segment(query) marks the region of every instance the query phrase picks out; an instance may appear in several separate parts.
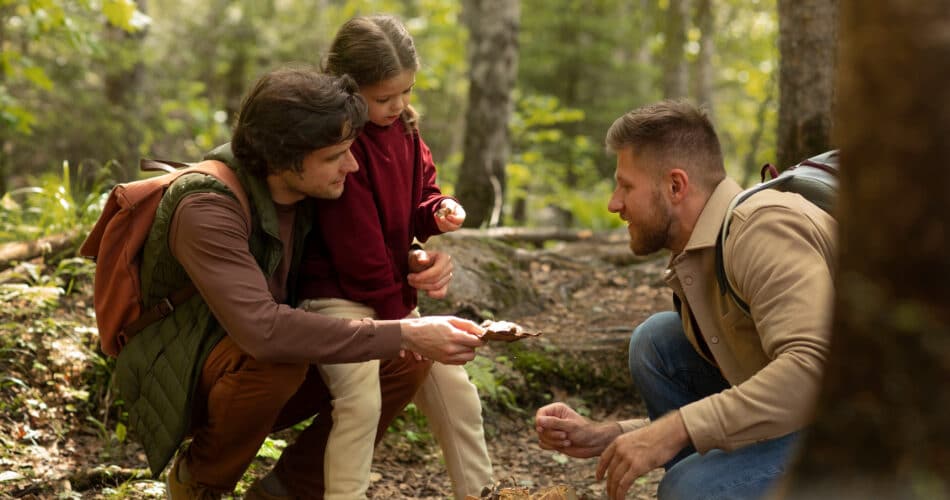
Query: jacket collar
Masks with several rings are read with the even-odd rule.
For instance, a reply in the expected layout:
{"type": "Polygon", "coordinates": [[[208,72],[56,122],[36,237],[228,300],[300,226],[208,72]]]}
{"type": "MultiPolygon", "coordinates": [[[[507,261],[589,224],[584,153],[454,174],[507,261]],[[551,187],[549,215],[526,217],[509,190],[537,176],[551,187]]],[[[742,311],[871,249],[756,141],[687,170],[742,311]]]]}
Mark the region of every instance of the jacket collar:
{"type": "Polygon", "coordinates": [[[267,184],[263,181],[249,174],[234,156],[229,143],[224,143],[205,155],[205,159],[215,159],[223,162],[236,171],[238,177],[245,188],[251,204],[253,208],[251,213],[255,214],[263,230],[273,237],[279,239],[279,225],[273,200],[267,184]]]}
{"type": "Polygon", "coordinates": [[[706,248],[714,246],[726,212],[733,198],[742,191],[741,186],[732,179],[727,177],[718,184],[706,203],[698,219],[688,242],[684,249],[684,253],[691,250],[706,248]]]}

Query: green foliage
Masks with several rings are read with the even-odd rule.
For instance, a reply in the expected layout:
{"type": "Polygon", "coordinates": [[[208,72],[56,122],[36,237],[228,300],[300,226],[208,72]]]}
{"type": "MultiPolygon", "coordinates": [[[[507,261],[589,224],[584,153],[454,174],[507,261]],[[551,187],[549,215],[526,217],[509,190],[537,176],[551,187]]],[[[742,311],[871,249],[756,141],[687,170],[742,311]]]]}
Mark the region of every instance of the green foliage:
{"type": "Polygon", "coordinates": [[[765,163],[775,161],[778,103],[778,52],[777,45],[778,27],[776,0],[730,0],[717,4],[716,25],[720,27],[715,34],[716,51],[713,66],[716,70],[716,85],[713,105],[715,126],[719,132],[729,173],[740,180],[748,179],[749,173],[765,163]],[[761,133],[759,146],[751,158],[753,139],[761,133]]]}
{"type": "Polygon", "coordinates": [[[93,172],[88,172],[88,164],[82,165],[73,173],[68,163],[64,161],[60,175],[45,174],[37,182],[35,186],[19,188],[9,192],[0,197],[0,243],[9,241],[34,240],[41,237],[78,231],[83,232],[94,223],[102,209],[104,186],[108,181],[108,169],[97,169],[93,172]]]}
{"type": "Polygon", "coordinates": [[[282,452],[287,446],[287,441],[280,439],[274,439],[267,437],[257,453],[256,457],[268,458],[274,460],[279,459],[282,452]]]}
{"type": "Polygon", "coordinates": [[[149,18],[137,10],[136,3],[132,0],[104,0],[102,3],[102,13],[111,24],[128,32],[135,32],[141,30],[150,22],[149,18]]]}
{"type": "Polygon", "coordinates": [[[386,432],[400,434],[409,444],[423,444],[430,445],[434,443],[434,438],[429,430],[426,417],[413,403],[409,403],[403,411],[392,422],[386,432]]]}
{"type": "MultiPolygon", "coordinates": [[[[438,164],[440,184],[451,194],[461,156],[468,85],[467,32],[462,21],[462,3],[454,0],[355,0],[322,2],[320,9],[307,2],[259,2],[255,0],[153,0],[145,3],[148,13],[136,11],[134,0],[28,0],[0,2],[0,147],[0,194],[6,177],[13,186],[35,185],[41,173],[67,159],[71,164],[116,159],[124,170],[115,172],[118,180],[130,180],[140,156],[194,161],[212,146],[227,140],[243,91],[263,70],[291,61],[320,65],[333,34],[344,20],[356,14],[394,13],[403,19],[414,37],[423,66],[417,75],[414,105],[423,113],[422,130],[438,164]]],[[[550,204],[572,213],[575,225],[599,229],[617,226],[617,220],[604,209],[614,163],[601,146],[606,128],[624,111],[661,98],[660,86],[666,2],[630,2],[626,0],[522,0],[517,108],[512,119],[512,140],[506,213],[510,224],[539,224],[535,217],[550,204]],[[525,217],[511,218],[517,203],[524,203],[525,217]]],[[[714,3],[713,97],[710,103],[732,175],[742,179],[749,167],[773,158],[777,107],[777,28],[775,0],[725,0],[714,3]]],[[[695,21],[687,28],[686,60],[697,62],[702,33],[695,21]]]]}
{"type": "MultiPolygon", "coordinates": [[[[590,153],[594,165],[606,179],[612,174],[613,163],[599,146],[609,125],[624,112],[662,98],[660,87],[665,16],[668,2],[630,2],[615,0],[576,1],[572,0],[523,0],[521,32],[519,90],[525,95],[549,95],[558,99],[562,107],[584,110],[584,119],[557,125],[567,136],[582,135],[597,146],[590,153]]],[[[741,180],[749,168],[774,157],[777,104],[777,12],[774,0],[725,0],[713,3],[714,27],[713,38],[713,96],[709,105],[720,134],[729,172],[741,180]]],[[[695,24],[687,29],[686,60],[694,64],[699,57],[699,40],[703,34],[695,24]]],[[[574,161],[570,145],[565,145],[565,150],[554,152],[554,158],[566,165],[574,161]]],[[[585,203],[560,203],[572,212],[578,221],[590,216],[579,213],[578,208],[585,203]]],[[[568,178],[556,180],[568,195],[575,188],[568,178]]],[[[606,198],[594,199],[591,192],[588,203],[606,204],[606,198]]],[[[608,217],[606,224],[616,224],[616,220],[608,217]]],[[[593,227],[600,227],[594,217],[593,227]]]]}
{"type": "Polygon", "coordinates": [[[519,99],[511,124],[513,151],[508,168],[508,207],[524,202],[527,225],[543,224],[538,216],[546,207],[553,206],[568,210],[573,214],[575,223],[583,227],[602,229],[618,226],[618,219],[606,210],[606,196],[612,189],[612,179],[605,176],[596,168],[597,150],[589,135],[568,135],[568,125],[578,123],[586,119],[583,111],[562,106],[556,97],[529,95],[519,99]]]}
{"type": "Polygon", "coordinates": [[[510,360],[504,356],[496,356],[494,359],[482,356],[478,356],[472,361],[463,366],[472,382],[478,390],[480,397],[488,402],[501,405],[509,410],[519,412],[523,411],[517,405],[514,392],[505,385],[506,379],[499,368],[507,369],[510,373],[510,360]]]}
{"type": "MultiPolygon", "coordinates": [[[[135,3],[130,0],[107,0],[101,3],[78,0],[28,0],[0,3],[0,83],[0,137],[7,154],[13,151],[14,165],[19,159],[33,157],[29,153],[20,157],[20,150],[36,152],[23,140],[29,136],[52,139],[45,131],[60,128],[64,110],[80,109],[89,96],[79,90],[97,80],[97,75],[88,73],[87,68],[96,64],[97,57],[107,53],[103,38],[112,25],[128,31],[139,30],[148,24],[149,19],[135,9],[135,3]],[[68,97],[68,103],[61,108],[62,97],[68,97]]],[[[0,165],[0,175],[6,176],[9,164],[0,165]]],[[[95,103],[100,110],[105,108],[101,100],[95,103]]],[[[68,123],[73,127],[81,120],[68,123]]],[[[116,57],[111,63],[120,62],[116,57]]],[[[46,145],[55,144],[51,139],[46,145]]]]}

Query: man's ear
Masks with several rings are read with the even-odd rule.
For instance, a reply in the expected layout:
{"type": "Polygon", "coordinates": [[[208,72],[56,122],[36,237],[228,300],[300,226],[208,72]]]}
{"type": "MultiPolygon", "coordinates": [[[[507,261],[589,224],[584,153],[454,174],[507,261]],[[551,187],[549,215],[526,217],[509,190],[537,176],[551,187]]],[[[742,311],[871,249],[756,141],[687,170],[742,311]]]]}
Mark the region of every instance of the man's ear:
{"type": "Polygon", "coordinates": [[[671,199],[675,204],[683,201],[687,194],[689,186],[689,178],[686,171],[678,168],[670,169],[669,175],[669,186],[671,199]]]}

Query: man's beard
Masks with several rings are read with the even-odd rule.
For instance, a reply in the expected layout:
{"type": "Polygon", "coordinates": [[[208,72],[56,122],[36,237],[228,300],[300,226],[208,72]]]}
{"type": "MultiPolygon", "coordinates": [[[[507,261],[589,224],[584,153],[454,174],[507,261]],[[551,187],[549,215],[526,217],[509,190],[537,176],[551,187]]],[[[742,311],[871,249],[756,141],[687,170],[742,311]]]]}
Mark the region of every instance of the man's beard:
{"type": "Polygon", "coordinates": [[[667,247],[672,221],[672,216],[668,206],[662,203],[660,193],[657,189],[652,196],[652,213],[645,219],[651,222],[648,226],[641,226],[636,228],[637,240],[634,239],[634,235],[628,227],[630,234],[630,248],[635,255],[644,256],[657,252],[667,247]]]}

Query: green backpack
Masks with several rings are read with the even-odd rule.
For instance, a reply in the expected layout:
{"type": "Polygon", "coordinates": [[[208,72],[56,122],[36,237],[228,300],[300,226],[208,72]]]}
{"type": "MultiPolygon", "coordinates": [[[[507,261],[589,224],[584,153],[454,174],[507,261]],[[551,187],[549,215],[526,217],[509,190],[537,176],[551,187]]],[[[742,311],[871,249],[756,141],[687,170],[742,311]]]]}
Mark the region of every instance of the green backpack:
{"type": "Polygon", "coordinates": [[[729,227],[734,208],[756,193],[765,189],[773,189],[800,194],[807,200],[832,215],[837,197],[839,163],[837,150],[831,150],[803,161],[779,174],[776,168],[770,164],[763,166],[761,172],[762,182],[739,193],[728,207],[716,242],[716,273],[720,291],[724,295],[728,294],[739,308],[747,315],[751,315],[748,305],[731,286],[726,276],[723,257],[723,244],[729,232],[729,227]],[[771,175],[771,180],[765,180],[767,174],[771,175]]]}

